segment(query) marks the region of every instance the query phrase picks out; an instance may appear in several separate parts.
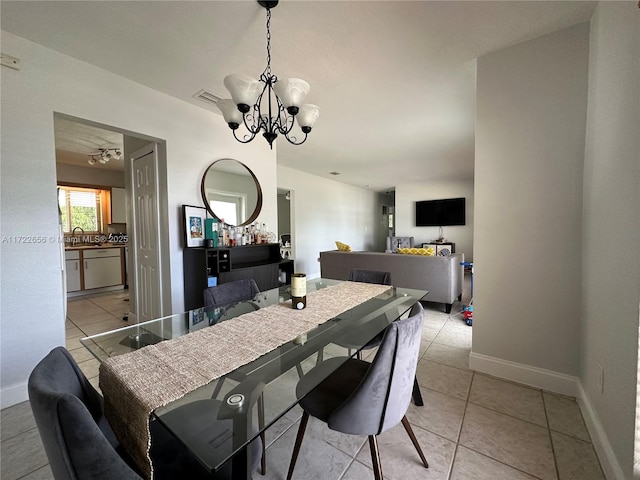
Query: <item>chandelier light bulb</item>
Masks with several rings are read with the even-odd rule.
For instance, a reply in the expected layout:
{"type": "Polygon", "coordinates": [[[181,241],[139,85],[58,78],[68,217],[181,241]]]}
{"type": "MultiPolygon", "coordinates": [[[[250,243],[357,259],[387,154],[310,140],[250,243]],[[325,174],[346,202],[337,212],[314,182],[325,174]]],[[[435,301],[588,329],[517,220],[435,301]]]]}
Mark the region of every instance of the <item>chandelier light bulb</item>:
{"type": "Polygon", "coordinates": [[[242,113],[247,113],[256,100],[262,89],[259,81],[248,75],[242,74],[232,74],[225,77],[224,82],[225,87],[228,89],[234,102],[242,113]]]}
{"type": "Polygon", "coordinates": [[[274,85],[274,90],[276,94],[280,99],[283,105],[291,115],[297,114],[300,107],[310,89],[310,85],[304,80],[296,78],[278,80],[274,85]]]}
{"type": "Polygon", "coordinates": [[[316,105],[310,104],[305,104],[300,107],[299,113],[296,118],[297,121],[304,133],[310,132],[316,121],[319,116],[319,109],[316,105]]]}
{"type": "Polygon", "coordinates": [[[233,100],[229,99],[224,99],[218,101],[216,105],[221,111],[226,122],[230,128],[234,130],[238,128],[241,123],[243,123],[243,115],[238,109],[236,105],[233,100]]]}

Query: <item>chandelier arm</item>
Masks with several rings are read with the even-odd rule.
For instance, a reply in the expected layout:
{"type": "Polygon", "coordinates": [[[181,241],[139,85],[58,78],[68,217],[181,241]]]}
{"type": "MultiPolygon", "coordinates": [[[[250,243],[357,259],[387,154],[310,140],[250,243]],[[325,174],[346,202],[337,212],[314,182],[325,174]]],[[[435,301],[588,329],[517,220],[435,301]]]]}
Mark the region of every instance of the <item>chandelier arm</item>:
{"type": "Polygon", "coordinates": [[[279,117],[279,121],[278,130],[281,133],[286,136],[290,133],[293,127],[295,121],[294,117],[286,113],[286,109],[282,105],[281,112],[282,116],[283,116],[285,120],[284,124],[281,120],[282,117],[279,117]]]}
{"type": "Polygon", "coordinates": [[[246,134],[244,135],[244,139],[239,138],[236,132],[236,130],[232,130],[232,132],[236,140],[241,143],[248,143],[252,141],[255,137],[257,133],[257,131],[251,133],[250,135],[246,134]]]}
{"type": "Polygon", "coordinates": [[[284,136],[291,144],[295,145],[299,145],[303,144],[306,140],[308,136],[307,132],[306,134],[305,132],[304,137],[301,141],[298,142],[296,136],[291,136],[291,138],[288,134],[284,134],[284,136]]]}

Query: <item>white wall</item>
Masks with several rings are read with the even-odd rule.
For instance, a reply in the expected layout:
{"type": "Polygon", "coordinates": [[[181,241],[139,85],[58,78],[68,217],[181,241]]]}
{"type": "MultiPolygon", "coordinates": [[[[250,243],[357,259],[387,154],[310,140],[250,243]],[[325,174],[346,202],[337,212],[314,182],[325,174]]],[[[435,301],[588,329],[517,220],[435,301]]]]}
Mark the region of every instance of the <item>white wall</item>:
{"type": "Polygon", "coordinates": [[[477,110],[476,133],[474,250],[475,279],[472,368],[574,394],[579,362],[581,253],[582,181],[587,97],[588,41],[588,24],[582,24],[480,57],[477,63],[477,110]]]}
{"type": "Polygon", "coordinates": [[[591,21],[589,87],[584,179],[582,283],[580,381],[583,388],[586,406],[592,409],[610,443],[611,451],[600,447],[599,453],[605,464],[619,465],[619,469],[612,468],[608,478],[632,478],[638,343],[638,305],[640,298],[640,13],[634,2],[600,2],[591,21]],[[598,387],[598,363],[604,368],[604,394],[598,387]]]}
{"type": "Polygon", "coordinates": [[[168,224],[169,228],[168,249],[170,260],[171,303],[175,312],[183,309],[183,300],[181,204],[202,205],[199,188],[201,176],[212,161],[221,158],[237,158],[252,169],[263,187],[264,205],[259,221],[275,226],[277,219],[276,196],[276,152],[258,139],[247,146],[236,142],[220,116],[2,31],[2,51],[21,60],[21,71],[3,68],[1,78],[2,105],[1,118],[1,206],[3,242],[1,246],[1,403],[3,407],[26,399],[26,380],[33,367],[53,347],[65,343],[60,249],[56,241],[58,233],[54,139],[54,111],[130,132],[135,132],[166,141],[168,224]],[[15,236],[33,236],[44,239],[43,243],[17,243],[9,241],[15,236]]]}
{"type": "Polygon", "coordinates": [[[384,250],[384,238],[386,231],[383,227],[380,195],[369,190],[352,186],[304,173],[287,167],[278,166],[278,188],[290,190],[293,207],[291,222],[292,226],[292,235],[295,245],[295,271],[306,273],[308,278],[320,277],[320,265],[318,261],[320,251],[336,250],[335,240],[351,245],[353,250],[384,250]]]}
{"type": "Polygon", "coordinates": [[[473,261],[474,195],[474,182],[472,177],[468,179],[446,180],[436,180],[425,182],[419,182],[397,185],[395,190],[396,236],[413,236],[417,246],[439,238],[439,227],[415,227],[415,201],[462,197],[466,198],[466,226],[451,226],[443,227],[443,236],[450,241],[456,243],[456,253],[465,253],[465,261],[473,261]]]}
{"type": "Polygon", "coordinates": [[[80,183],[95,186],[119,187],[124,188],[124,171],[109,170],[101,169],[89,166],[85,167],[67,164],[59,163],[56,166],[57,181],[61,183],[80,183]]]}

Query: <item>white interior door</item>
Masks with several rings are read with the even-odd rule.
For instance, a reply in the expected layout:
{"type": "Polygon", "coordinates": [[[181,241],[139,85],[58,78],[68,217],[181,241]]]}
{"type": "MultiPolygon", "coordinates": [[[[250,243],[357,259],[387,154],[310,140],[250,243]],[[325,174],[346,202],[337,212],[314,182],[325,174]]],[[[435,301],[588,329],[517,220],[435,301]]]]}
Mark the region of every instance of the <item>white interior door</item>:
{"type": "Polygon", "coordinates": [[[136,317],[137,323],[163,316],[162,295],[162,275],[160,257],[160,225],[158,167],[158,159],[156,145],[152,144],[131,154],[131,170],[133,206],[132,210],[133,230],[133,263],[135,270],[135,285],[136,317]]]}

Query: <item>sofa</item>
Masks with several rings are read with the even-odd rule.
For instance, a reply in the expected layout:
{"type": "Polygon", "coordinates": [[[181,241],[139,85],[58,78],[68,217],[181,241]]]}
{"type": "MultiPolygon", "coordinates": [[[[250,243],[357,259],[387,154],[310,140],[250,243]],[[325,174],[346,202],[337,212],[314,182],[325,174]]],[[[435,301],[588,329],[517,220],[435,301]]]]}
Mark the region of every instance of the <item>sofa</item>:
{"type": "Polygon", "coordinates": [[[347,280],[352,269],[361,269],[390,272],[392,286],[428,290],[425,301],[445,304],[445,311],[450,314],[453,303],[457,300],[461,300],[462,295],[464,271],[460,264],[464,261],[464,254],[456,253],[449,256],[430,256],[406,254],[373,252],[347,252],[335,250],[320,252],[321,277],[342,280],[347,280]]]}

